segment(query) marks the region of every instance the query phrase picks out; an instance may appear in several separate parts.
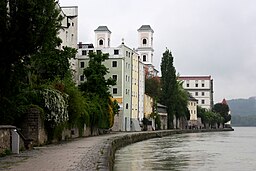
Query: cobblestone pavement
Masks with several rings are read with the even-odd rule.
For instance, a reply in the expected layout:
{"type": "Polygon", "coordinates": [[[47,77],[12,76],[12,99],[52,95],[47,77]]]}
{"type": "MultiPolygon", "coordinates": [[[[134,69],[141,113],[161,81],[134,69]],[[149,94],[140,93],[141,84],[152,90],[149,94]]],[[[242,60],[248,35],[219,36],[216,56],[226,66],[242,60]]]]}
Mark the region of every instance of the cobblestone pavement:
{"type": "Polygon", "coordinates": [[[125,133],[118,133],[116,134],[110,134],[99,136],[81,138],[55,145],[49,145],[41,147],[38,147],[32,150],[28,151],[21,152],[20,154],[3,157],[0,158],[0,170],[21,171],[65,171],[96,170],[97,168],[97,162],[99,158],[100,149],[104,145],[104,141],[105,141],[109,138],[116,136],[122,135],[125,133]]]}

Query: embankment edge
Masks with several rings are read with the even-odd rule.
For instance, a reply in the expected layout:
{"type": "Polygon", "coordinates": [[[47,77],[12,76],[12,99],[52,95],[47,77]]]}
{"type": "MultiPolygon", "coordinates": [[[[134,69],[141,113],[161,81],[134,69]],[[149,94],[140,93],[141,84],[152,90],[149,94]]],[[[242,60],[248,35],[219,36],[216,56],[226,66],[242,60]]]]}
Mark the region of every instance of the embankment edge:
{"type": "Polygon", "coordinates": [[[214,132],[230,131],[234,131],[234,129],[232,128],[225,128],[223,129],[205,129],[185,130],[164,130],[160,131],[140,132],[134,132],[124,135],[113,137],[106,140],[101,148],[99,152],[99,160],[97,163],[97,170],[101,171],[105,171],[107,170],[112,171],[113,169],[115,157],[115,151],[119,149],[130,144],[149,139],[173,135],[173,134],[190,133],[214,132]]]}

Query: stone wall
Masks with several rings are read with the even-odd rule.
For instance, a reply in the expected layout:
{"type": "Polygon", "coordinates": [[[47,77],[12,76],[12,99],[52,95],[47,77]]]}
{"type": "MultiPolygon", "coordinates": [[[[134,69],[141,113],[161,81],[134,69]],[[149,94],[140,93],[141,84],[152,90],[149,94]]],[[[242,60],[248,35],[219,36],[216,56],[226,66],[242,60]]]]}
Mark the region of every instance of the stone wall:
{"type": "Polygon", "coordinates": [[[16,128],[15,126],[5,125],[0,125],[0,154],[1,154],[7,149],[11,150],[11,132],[13,129],[17,129],[16,128]]]}
{"type": "Polygon", "coordinates": [[[226,131],[233,131],[233,129],[231,128],[227,128],[223,129],[204,129],[184,130],[170,130],[158,131],[146,132],[130,133],[126,135],[120,136],[119,136],[109,139],[105,142],[104,141],[104,146],[100,149],[99,154],[99,159],[98,163],[97,170],[102,171],[109,170],[113,170],[115,155],[116,150],[120,149],[122,147],[126,146],[130,144],[144,140],[166,136],[169,136],[174,134],[187,133],[211,132],[226,131]]]}
{"type": "Polygon", "coordinates": [[[38,145],[45,144],[47,140],[47,136],[44,127],[44,123],[41,118],[40,111],[36,108],[30,108],[28,112],[21,127],[21,132],[27,140],[28,139],[34,140],[33,141],[33,145],[38,145]]]}

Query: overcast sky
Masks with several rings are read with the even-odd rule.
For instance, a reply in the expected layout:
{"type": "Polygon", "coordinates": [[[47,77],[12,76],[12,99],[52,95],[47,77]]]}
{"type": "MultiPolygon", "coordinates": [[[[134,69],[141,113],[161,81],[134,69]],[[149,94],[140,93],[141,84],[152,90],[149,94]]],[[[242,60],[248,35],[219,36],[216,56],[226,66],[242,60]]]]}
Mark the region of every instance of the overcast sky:
{"type": "Polygon", "coordinates": [[[174,57],[174,64],[177,72],[181,75],[211,75],[214,81],[214,103],[220,102],[224,98],[228,99],[241,98],[247,98],[252,96],[256,96],[256,0],[59,0],[61,6],[78,6],[79,13],[78,20],[78,41],[86,43],[94,43],[94,30],[101,25],[106,25],[112,32],[110,45],[114,47],[120,45],[123,37],[126,45],[132,48],[137,48],[138,44],[138,35],[137,30],[142,24],[150,25],[154,31],[154,50],[155,50],[153,62],[156,68],[160,70],[160,66],[162,55],[166,48],[170,49],[174,57]]]}

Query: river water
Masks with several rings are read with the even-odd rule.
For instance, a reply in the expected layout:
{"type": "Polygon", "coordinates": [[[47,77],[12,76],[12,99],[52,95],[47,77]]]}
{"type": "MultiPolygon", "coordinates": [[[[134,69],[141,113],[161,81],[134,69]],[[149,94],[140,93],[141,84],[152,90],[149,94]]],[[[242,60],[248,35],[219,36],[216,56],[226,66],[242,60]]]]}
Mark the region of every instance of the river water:
{"type": "Polygon", "coordinates": [[[252,171],[256,170],[256,127],[234,127],[235,131],[221,132],[178,134],[166,137],[152,139],[140,142],[124,147],[116,152],[115,159],[114,171],[141,171],[139,170],[150,171],[155,170],[159,171],[163,170],[184,171],[190,170],[203,171],[252,171]]]}

